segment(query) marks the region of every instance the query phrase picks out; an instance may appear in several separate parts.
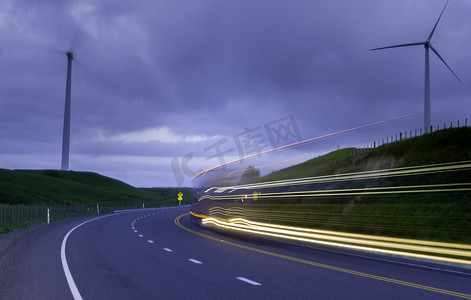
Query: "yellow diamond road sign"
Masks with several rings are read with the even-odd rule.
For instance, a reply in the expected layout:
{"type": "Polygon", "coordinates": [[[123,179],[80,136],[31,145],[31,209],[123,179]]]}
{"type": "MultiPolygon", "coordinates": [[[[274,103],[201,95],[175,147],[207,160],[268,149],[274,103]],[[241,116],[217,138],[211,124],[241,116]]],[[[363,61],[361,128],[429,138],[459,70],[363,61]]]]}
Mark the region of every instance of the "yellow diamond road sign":
{"type": "Polygon", "coordinates": [[[183,199],[182,198],[183,194],[184,193],[180,192],[176,195],[178,195],[178,201],[182,201],[183,199]]]}

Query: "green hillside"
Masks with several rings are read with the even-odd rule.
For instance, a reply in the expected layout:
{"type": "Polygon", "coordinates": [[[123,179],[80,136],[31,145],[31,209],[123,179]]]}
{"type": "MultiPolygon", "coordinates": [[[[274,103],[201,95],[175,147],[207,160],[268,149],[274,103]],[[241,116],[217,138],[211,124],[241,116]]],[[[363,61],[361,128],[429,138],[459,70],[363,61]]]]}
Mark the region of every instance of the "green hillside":
{"type": "Polygon", "coordinates": [[[54,170],[12,170],[0,169],[0,203],[5,204],[40,205],[50,205],[68,203],[117,203],[155,201],[175,200],[178,192],[175,188],[174,191],[175,195],[171,195],[172,189],[139,189],[120,181],[91,172],[62,171],[54,170]]]}
{"type": "Polygon", "coordinates": [[[129,209],[171,206],[177,205],[177,194],[183,191],[183,199],[182,204],[188,204],[192,194],[190,190],[173,188],[136,188],[123,182],[93,172],[85,172],[50,170],[14,170],[0,169],[0,234],[29,225],[44,223],[47,219],[47,211],[50,210],[50,217],[52,221],[65,218],[98,213],[97,204],[101,213],[122,209],[129,209]]]}
{"type": "Polygon", "coordinates": [[[334,151],[299,164],[269,174],[257,180],[257,182],[299,178],[324,175],[374,170],[388,168],[415,166],[419,165],[454,162],[471,160],[471,128],[466,127],[442,130],[438,131],[418,137],[407,139],[383,145],[374,149],[366,149],[346,148],[334,151]]]}
{"type": "Polygon", "coordinates": [[[359,151],[358,149],[354,148],[343,148],[309,160],[305,162],[292,166],[286,168],[272,173],[257,179],[258,182],[267,181],[274,181],[278,180],[291,179],[315,176],[320,175],[325,175],[330,174],[328,170],[331,165],[343,160],[348,157],[350,157],[359,151]]]}

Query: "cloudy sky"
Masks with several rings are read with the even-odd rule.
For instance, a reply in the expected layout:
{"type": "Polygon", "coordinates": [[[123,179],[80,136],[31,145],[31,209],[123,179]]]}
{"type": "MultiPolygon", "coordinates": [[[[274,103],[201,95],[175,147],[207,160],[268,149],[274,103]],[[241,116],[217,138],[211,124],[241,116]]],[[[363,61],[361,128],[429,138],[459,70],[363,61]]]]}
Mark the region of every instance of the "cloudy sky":
{"type": "MultiPolygon", "coordinates": [[[[245,156],[261,153],[254,158],[232,164],[228,170],[242,169],[250,165],[259,166],[266,173],[342,147],[362,147],[405,130],[413,130],[423,125],[424,51],[422,46],[375,51],[369,48],[425,41],[445,4],[445,0],[357,0],[256,1],[174,0],[130,1],[116,0],[61,1],[1,0],[0,6],[0,168],[17,169],[60,169],[67,59],[64,52],[73,50],[71,143],[70,169],[99,172],[137,186],[191,186],[189,177],[196,172],[245,156]],[[297,147],[266,153],[272,148],[384,120],[388,121],[338,134],[297,147]]],[[[462,85],[436,56],[431,55],[432,124],[442,124],[471,117],[471,0],[450,0],[432,40],[433,45],[462,81],[462,85]]]]}

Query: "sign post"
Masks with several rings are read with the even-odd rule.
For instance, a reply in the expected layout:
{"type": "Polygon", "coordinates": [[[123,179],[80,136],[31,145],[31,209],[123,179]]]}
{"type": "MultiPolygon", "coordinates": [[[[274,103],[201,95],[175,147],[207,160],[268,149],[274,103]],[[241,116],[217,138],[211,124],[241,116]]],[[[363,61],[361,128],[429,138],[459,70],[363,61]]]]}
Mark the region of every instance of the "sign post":
{"type": "Polygon", "coordinates": [[[181,191],[176,195],[178,195],[179,207],[181,204],[182,199],[183,201],[182,195],[183,197],[183,193],[181,191]]]}

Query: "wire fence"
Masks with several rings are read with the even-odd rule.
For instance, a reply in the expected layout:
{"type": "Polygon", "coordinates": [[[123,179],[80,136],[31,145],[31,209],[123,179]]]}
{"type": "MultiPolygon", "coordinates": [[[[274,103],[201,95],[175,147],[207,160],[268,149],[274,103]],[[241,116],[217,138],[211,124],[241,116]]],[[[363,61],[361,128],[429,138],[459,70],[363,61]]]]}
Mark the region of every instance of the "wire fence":
{"type": "Polygon", "coordinates": [[[65,203],[61,205],[54,205],[50,206],[44,205],[39,206],[27,205],[12,205],[0,204],[0,226],[31,225],[46,223],[48,222],[48,211],[50,222],[72,217],[88,215],[95,215],[110,212],[117,210],[128,209],[151,208],[157,207],[178,205],[178,201],[176,200],[160,200],[138,201],[108,201],[105,203],[65,203]]]}
{"type": "Polygon", "coordinates": [[[378,147],[382,145],[410,138],[421,136],[425,134],[430,133],[437,131],[451,128],[468,127],[468,121],[466,117],[464,122],[457,121],[456,123],[450,122],[447,127],[447,123],[443,123],[443,126],[440,126],[438,123],[435,128],[432,126],[426,130],[422,128],[400,132],[397,134],[385,137],[385,138],[378,139],[372,142],[364,148],[370,149],[378,147]]]}
{"type": "Polygon", "coordinates": [[[98,211],[92,209],[86,204],[78,204],[74,205],[67,205],[45,206],[20,206],[6,205],[0,206],[0,226],[19,225],[32,225],[44,223],[48,222],[48,210],[49,212],[49,220],[52,221],[62,219],[69,217],[91,214],[96,214],[98,211]]]}

